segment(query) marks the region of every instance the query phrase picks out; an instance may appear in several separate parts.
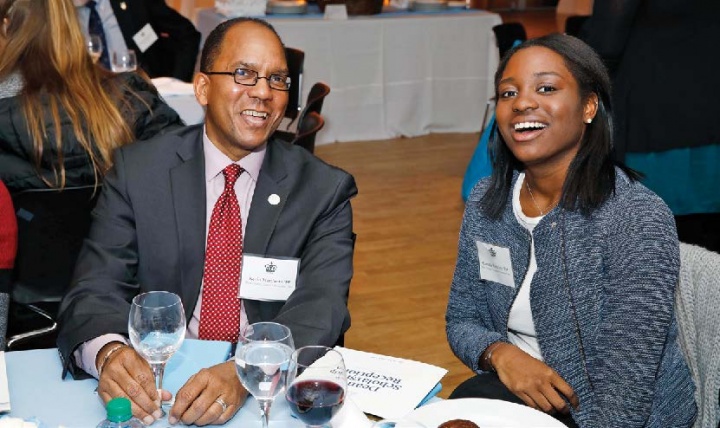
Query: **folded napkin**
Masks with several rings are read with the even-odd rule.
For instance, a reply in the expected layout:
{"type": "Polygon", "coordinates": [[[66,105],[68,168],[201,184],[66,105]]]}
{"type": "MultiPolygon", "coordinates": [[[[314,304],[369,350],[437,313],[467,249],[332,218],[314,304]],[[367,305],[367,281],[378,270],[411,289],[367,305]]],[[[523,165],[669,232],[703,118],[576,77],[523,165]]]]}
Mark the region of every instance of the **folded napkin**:
{"type": "Polygon", "coordinates": [[[175,78],[167,77],[160,77],[152,79],[153,84],[155,85],[159,92],[163,97],[167,97],[187,95],[194,95],[194,91],[193,84],[185,82],[175,78]]]}
{"type": "Polygon", "coordinates": [[[332,423],[333,427],[342,428],[368,428],[372,426],[373,422],[369,420],[358,406],[353,401],[350,397],[346,396],[345,401],[341,409],[333,419],[332,423]]]}

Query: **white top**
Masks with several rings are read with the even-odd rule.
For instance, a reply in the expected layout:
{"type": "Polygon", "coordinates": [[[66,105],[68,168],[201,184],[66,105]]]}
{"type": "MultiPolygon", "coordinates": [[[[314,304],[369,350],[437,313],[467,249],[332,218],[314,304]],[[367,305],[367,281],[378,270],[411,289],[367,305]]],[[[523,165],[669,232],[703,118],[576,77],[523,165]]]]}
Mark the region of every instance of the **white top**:
{"type": "MultiPolygon", "coordinates": [[[[205,241],[206,245],[212,211],[224,188],[224,177],[221,171],[233,162],[215,146],[209,139],[203,127],[203,147],[205,170],[206,200],[206,210],[205,241]]],[[[237,162],[244,170],[237,180],[234,186],[241,212],[243,238],[244,237],[252,199],[266,151],[267,146],[263,145],[237,162]]],[[[98,378],[95,362],[97,354],[104,345],[113,341],[128,343],[127,337],[117,334],[106,334],[81,344],[74,354],[77,365],[93,377],[98,378]]],[[[186,331],[186,337],[192,339],[198,338],[202,296],[202,289],[186,331]]],[[[241,302],[240,328],[248,323],[247,316],[243,305],[241,302]]]]}
{"type": "Polygon", "coordinates": [[[530,303],[530,293],[531,283],[537,268],[532,232],[543,216],[529,217],[523,213],[520,203],[520,191],[524,183],[525,175],[521,172],[514,187],[512,197],[513,211],[518,222],[531,233],[530,259],[528,269],[519,291],[511,308],[508,320],[508,337],[510,342],[538,360],[543,360],[534,325],[530,303]]]}

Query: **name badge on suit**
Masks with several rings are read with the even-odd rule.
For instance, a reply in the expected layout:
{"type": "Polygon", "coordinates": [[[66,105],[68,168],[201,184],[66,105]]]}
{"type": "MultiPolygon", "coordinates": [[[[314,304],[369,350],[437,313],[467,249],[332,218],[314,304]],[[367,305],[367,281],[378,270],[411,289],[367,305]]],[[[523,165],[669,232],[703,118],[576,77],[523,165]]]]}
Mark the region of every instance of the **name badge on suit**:
{"type": "Polygon", "coordinates": [[[300,259],[279,257],[275,258],[249,254],[243,254],[241,278],[239,297],[245,299],[264,301],[286,301],[296,287],[300,259]]]}

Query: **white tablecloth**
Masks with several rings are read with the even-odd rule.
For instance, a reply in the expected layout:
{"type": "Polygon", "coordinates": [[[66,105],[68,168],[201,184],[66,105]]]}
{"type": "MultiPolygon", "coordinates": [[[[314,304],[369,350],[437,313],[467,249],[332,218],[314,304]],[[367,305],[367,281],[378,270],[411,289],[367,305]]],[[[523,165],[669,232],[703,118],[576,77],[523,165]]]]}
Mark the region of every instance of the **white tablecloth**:
{"type": "MultiPolygon", "coordinates": [[[[482,11],[463,11],[442,13],[409,13],[383,14],[370,17],[354,17],[346,21],[323,20],[319,15],[312,17],[268,17],[268,21],[276,28],[286,45],[305,50],[303,97],[304,101],[313,83],[323,81],[331,87],[331,94],[326,98],[322,111],[327,123],[317,136],[317,144],[345,141],[373,140],[422,135],[434,132],[479,132],[487,99],[492,95],[493,77],[499,59],[491,27],[502,22],[499,15],[482,11]]],[[[204,39],[214,27],[227,18],[210,9],[202,9],[197,16],[197,26],[204,39]]]]}

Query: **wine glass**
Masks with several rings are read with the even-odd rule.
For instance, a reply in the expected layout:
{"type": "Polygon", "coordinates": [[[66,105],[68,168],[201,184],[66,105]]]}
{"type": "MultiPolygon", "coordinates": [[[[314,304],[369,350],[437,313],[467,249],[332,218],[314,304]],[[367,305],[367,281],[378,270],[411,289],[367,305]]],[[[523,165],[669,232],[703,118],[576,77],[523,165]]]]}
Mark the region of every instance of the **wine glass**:
{"type": "MultiPolygon", "coordinates": [[[[155,377],[156,387],[160,396],[162,388],[164,370],[166,363],[170,358],[180,347],[184,339],[186,330],[186,321],[184,309],[179,296],[171,292],[159,291],[152,291],[135,296],[132,301],[129,316],[128,327],[130,340],[136,352],[148,361],[155,377]]],[[[161,411],[165,414],[161,406],[161,411]]]]}
{"type": "Polygon", "coordinates": [[[326,426],[341,408],[345,399],[347,387],[345,364],[342,355],[336,350],[323,346],[307,346],[298,349],[293,353],[288,372],[288,386],[286,397],[292,411],[297,417],[309,427],[317,428],[326,426]]]}
{"type": "Polygon", "coordinates": [[[86,40],[86,46],[89,53],[92,59],[92,63],[97,63],[102,54],[104,48],[101,37],[93,34],[89,36],[86,40]]]}
{"type": "Polygon", "coordinates": [[[117,73],[131,71],[135,71],[137,68],[137,60],[135,52],[131,49],[124,51],[114,51],[112,56],[111,63],[111,68],[113,72],[117,73]]]}
{"type": "Polygon", "coordinates": [[[294,344],[290,329],[283,325],[271,322],[258,322],[248,326],[240,333],[235,356],[236,367],[239,378],[242,384],[254,397],[260,405],[262,424],[263,428],[267,428],[269,423],[269,414],[271,406],[275,397],[284,390],[289,362],[294,348],[294,344]]]}

